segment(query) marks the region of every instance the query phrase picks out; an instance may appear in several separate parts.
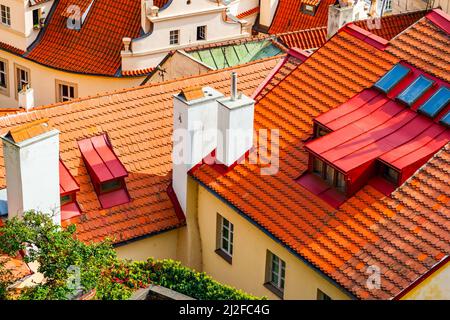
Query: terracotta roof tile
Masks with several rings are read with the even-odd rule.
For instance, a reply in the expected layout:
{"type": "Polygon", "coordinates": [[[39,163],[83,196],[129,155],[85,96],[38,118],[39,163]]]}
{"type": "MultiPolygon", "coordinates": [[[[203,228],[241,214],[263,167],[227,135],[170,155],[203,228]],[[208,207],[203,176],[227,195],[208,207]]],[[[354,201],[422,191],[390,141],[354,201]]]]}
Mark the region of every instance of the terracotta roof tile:
{"type": "MultiPolygon", "coordinates": [[[[172,95],[179,92],[187,86],[212,86],[225,93],[229,92],[229,69],[197,76],[118,92],[46,107],[39,107],[30,112],[0,118],[0,132],[5,133],[9,128],[25,124],[32,120],[49,118],[49,125],[60,130],[60,157],[81,188],[76,197],[83,215],[65,221],[64,226],[74,223],[78,226],[77,236],[84,241],[97,241],[110,236],[117,242],[127,241],[141,236],[175,228],[184,224],[178,217],[166,191],[171,181],[172,121],[172,95]],[[116,154],[130,175],[125,179],[128,191],[132,199],[130,203],[103,210],[99,203],[77,145],[77,141],[102,134],[107,133],[116,154]]],[[[240,75],[240,89],[249,96],[258,86],[277,63],[279,58],[270,58],[232,68],[240,75]]],[[[0,152],[0,185],[5,186],[5,172],[2,152],[0,152]]]]}
{"type": "Polygon", "coordinates": [[[408,12],[406,13],[387,16],[377,19],[372,19],[362,20],[354,22],[354,24],[366,30],[387,40],[390,40],[402,32],[416,22],[425,16],[428,11],[424,10],[422,11],[408,12]]]}
{"type": "Polygon", "coordinates": [[[304,50],[311,49],[315,49],[321,47],[327,40],[327,27],[320,27],[318,28],[289,32],[277,35],[279,40],[289,48],[299,48],[304,50]]]}
{"type": "MultiPolygon", "coordinates": [[[[55,10],[43,33],[42,38],[38,40],[37,44],[26,56],[30,59],[42,64],[59,69],[80,73],[114,76],[121,65],[121,52],[123,45],[122,41],[123,37],[135,38],[139,36],[140,26],[140,0],[134,0],[95,0],[84,23],[79,31],[67,29],[67,19],[63,14],[68,6],[73,4],[73,0],[61,0],[55,4],[55,10]]],[[[84,3],[90,2],[87,0],[78,0],[84,3]]]]}
{"type": "Polygon", "coordinates": [[[300,7],[303,1],[295,0],[280,0],[271,26],[269,30],[269,34],[274,34],[320,27],[326,26],[328,19],[328,7],[336,2],[335,0],[321,0],[317,10],[314,16],[301,12],[300,7]]]}
{"type": "Polygon", "coordinates": [[[259,13],[260,7],[259,9],[259,6],[248,10],[241,13],[236,16],[239,19],[243,19],[249,16],[259,13]]]}
{"type": "Polygon", "coordinates": [[[387,51],[400,59],[408,61],[412,65],[446,81],[450,83],[450,62],[448,58],[450,55],[450,36],[428,19],[424,18],[410,28],[403,32],[401,36],[393,39],[387,51]]]}
{"type": "MultiPolygon", "coordinates": [[[[390,299],[430,268],[450,250],[450,224],[449,207],[450,191],[448,187],[450,152],[449,145],[390,196],[386,197],[370,185],[364,187],[336,210],[294,181],[308,168],[308,154],[303,148],[304,142],[311,136],[313,119],[324,112],[336,107],[347,101],[356,94],[369,87],[401,60],[390,53],[376,49],[367,43],[354,37],[344,30],[340,32],[306,60],[278,82],[260,99],[255,107],[255,129],[279,129],[280,164],[278,173],[271,175],[261,175],[261,165],[249,163],[238,165],[226,173],[220,173],[210,166],[202,165],[191,174],[204,185],[216,193],[327,275],[360,299],[390,299]],[[381,289],[369,290],[366,285],[371,265],[381,270],[381,289]]],[[[432,50],[440,64],[436,63],[441,73],[447,72],[445,50],[438,52],[448,38],[440,34],[441,38],[424,41],[422,46],[407,47],[408,58],[432,50]]],[[[405,41],[411,37],[420,38],[422,30],[416,25],[398,37],[393,43],[405,41]]],[[[396,54],[400,57],[403,53],[399,48],[396,54]]],[[[256,150],[250,153],[250,157],[256,156],[256,150]]],[[[425,17],[418,25],[426,24],[425,17]]],[[[270,145],[263,145],[270,151],[270,145]]]]}

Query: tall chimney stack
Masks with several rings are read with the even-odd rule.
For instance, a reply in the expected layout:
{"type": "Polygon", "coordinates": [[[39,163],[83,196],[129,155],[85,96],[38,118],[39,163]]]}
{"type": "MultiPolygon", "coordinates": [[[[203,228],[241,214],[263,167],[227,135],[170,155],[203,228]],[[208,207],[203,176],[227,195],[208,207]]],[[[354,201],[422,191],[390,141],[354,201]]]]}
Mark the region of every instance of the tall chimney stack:
{"type": "Polygon", "coordinates": [[[35,121],[12,129],[2,137],[6,174],[8,217],[22,216],[24,212],[33,210],[47,214],[52,214],[54,223],[60,225],[61,221],[60,210],[59,160],[59,131],[50,127],[47,122],[47,119],[35,121]]]}

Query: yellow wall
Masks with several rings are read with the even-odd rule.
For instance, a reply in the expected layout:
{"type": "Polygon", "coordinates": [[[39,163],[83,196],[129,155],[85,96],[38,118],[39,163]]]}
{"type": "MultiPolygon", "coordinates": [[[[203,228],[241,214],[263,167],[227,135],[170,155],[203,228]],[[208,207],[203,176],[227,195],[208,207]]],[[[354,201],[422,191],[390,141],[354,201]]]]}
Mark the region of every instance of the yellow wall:
{"type": "Polygon", "coordinates": [[[286,281],[284,295],[284,299],[307,299],[316,300],[318,288],[333,299],[350,299],[346,294],[304,263],[285,248],[276,242],[259,229],[200,185],[198,196],[198,215],[202,248],[203,270],[219,281],[231,285],[258,296],[266,296],[270,299],[279,299],[274,294],[263,286],[265,279],[266,253],[268,249],[286,262],[286,281]],[[232,266],[215,253],[216,245],[216,226],[217,212],[234,224],[234,249],[232,266]]]}
{"type": "Polygon", "coordinates": [[[35,106],[52,104],[56,102],[56,80],[72,83],[78,85],[78,97],[92,96],[99,93],[110,92],[121,89],[139,86],[146,77],[121,78],[94,76],[82,75],[74,73],[65,72],[43,66],[34,62],[9,53],[0,49],[0,58],[8,60],[9,96],[5,95],[0,92],[0,108],[4,107],[18,107],[18,102],[15,97],[14,63],[30,69],[30,76],[31,86],[34,90],[35,102],[35,106]]]}
{"type": "MultiPolygon", "coordinates": [[[[179,233],[184,231],[185,227],[177,229],[165,232],[137,241],[121,246],[117,247],[116,251],[119,257],[123,259],[140,260],[146,260],[150,257],[157,259],[171,259],[178,260],[178,241],[179,233]]],[[[184,250],[182,247],[180,250],[184,250]]]]}
{"type": "Polygon", "coordinates": [[[450,300],[450,262],[448,262],[417,286],[405,295],[401,300],[450,300]]]}

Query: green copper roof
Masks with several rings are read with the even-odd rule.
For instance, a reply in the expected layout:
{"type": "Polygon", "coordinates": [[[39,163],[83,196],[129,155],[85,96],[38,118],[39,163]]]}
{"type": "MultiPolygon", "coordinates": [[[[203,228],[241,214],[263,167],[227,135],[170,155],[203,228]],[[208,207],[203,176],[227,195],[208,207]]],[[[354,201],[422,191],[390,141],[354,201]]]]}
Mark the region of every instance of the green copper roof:
{"type": "Polygon", "coordinates": [[[282,50],[277,47],[269,40],[263,40],[261,41],[257,41],[219,47],[204,49],[188,52],[189,55],[205,64],[215,70],[231,67],[241,64],[246,63],[264,58],[275,56],[281,54],[282,50]]]}

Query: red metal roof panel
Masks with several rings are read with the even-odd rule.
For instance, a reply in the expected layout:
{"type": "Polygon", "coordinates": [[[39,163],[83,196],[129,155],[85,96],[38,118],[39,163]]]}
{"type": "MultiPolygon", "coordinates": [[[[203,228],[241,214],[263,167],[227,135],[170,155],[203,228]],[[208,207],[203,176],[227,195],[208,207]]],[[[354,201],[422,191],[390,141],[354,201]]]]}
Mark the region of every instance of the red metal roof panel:
{"type": "Polygon", "coordinates": [[[60,187],[60,194],[63,195],[75,192],[79,190],[80,188],[78,184],[71,174],[70,173],[62,161],[63,160],[60,160],[59,165],[60,187]]]}

